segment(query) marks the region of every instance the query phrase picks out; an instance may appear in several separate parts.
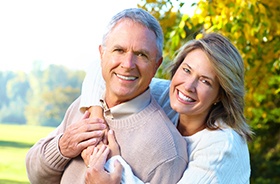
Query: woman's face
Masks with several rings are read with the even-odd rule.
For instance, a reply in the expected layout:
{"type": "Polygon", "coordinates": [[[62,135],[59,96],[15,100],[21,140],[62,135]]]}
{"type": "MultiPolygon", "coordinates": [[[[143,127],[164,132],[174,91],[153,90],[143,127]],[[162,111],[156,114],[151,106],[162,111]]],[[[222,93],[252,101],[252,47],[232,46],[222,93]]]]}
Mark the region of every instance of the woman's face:
{"type": "Polygon", "coordinates": [[[216,75],[210,61],[205,53],[200,49],[196,49],[188,53],[184,60],[179,67],[176,72],[172,79],[170,89],[170,99],[171,107],[180,114],[184,114],[188,116],[201,116],[204,118],[206,117],[212,105],[216,102],[218,102],[219,88],[220,86],[216,75]]]}

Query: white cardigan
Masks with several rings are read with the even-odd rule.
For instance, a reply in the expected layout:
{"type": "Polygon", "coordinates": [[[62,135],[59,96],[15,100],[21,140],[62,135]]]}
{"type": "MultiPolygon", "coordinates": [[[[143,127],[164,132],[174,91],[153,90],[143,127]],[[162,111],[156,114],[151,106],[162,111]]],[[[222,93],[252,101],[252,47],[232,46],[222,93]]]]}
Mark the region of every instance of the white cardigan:
{"type": "MultiPolygon", "coordinates": [[[[191,136],[185,137],[188,146],[189,160],[188,166],[178,184],[215,184],[219,183],[224,184],[245,184],[249,183],[250,173],[250,167],[249,154],[247,145],[241,137],[234,131],[230,128],[226,128],[212,131],[205,129],[191,136]]],[[[120,161],[124,168],[122,179],[122,183],[131,184],[144,183],[134,176],[129,166],[120,156],[116,156],[107,161],[106,167],[109,171],[113,171],[113,165],[115,158],[120,161]]]]}

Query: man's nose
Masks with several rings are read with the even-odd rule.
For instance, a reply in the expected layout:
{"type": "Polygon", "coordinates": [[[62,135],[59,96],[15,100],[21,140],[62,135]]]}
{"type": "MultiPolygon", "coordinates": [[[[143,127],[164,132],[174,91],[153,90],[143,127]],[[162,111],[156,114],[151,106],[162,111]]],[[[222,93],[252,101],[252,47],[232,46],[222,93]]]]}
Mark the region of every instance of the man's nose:
{"type": "Polygon", "coordinates": [[[135,68],[136,64],[135,65],[136,59],[133,53],[126,53],[124,57],[122,58],[121,65],[122,68],[126,68],[131,69],[135,68]]]}

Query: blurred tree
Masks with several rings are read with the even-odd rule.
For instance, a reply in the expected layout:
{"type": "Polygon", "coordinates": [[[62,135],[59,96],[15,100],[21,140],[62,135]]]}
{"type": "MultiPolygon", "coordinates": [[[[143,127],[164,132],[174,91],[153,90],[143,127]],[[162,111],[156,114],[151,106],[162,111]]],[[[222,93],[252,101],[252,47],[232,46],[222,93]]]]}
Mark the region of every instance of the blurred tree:
{"type": "MultiPolygon", "coordinates": [[[[9,99],[7,95],[8,95],[7,92],[7,85],[8,81],[15,77],[15,74],[12,72],[1,72],[0,70],[0,108],[1,108],[6,105],[6,107],[9,103],[9,99]]],[[[0,119],[1,121],[1,117],[0,119]]]]}
{"type": "Polygon", "coordinates": [[[8,98],[10,99],[14,99],[19,98],[23,100],[23,103],[26,99],[26,95],[29,89],[30,88],[27,74],[23,72],[16,72],[14,78],[9,80],[6,87],[7,95],[8,98]]]}
{"type": "Polygon", "coordinates": [[[43,79],[42,77],[43,82],[48,88],[43,92],[41,97],[44,102],[44,120],[41,121],[41,125],[48,126],[58,126],[61,122],[67,109],[70,105],[80,94],[81,84],[84,77],[84,72],[78,71],[71,71],[64,67],[55,65],[50,65],[43,74],[43,79]]]}
{"type": "Polygon", "coordinates": [[[76,71],[68,70],[65,66],[51,65],[46,69],[42,70],[36,65],[29,78],[31,89],[28,95],[28,104],[26,108],[25,113],[28,124],[50,126],[55,126],[59,125],[63,117],[66,110],[71,103],[77,98],[80,93],[81,84],[85,74],[83,71],[76,71]]]}
{"type": "Polygon", "coordinates": [[[26,123],[26,119],[24,113],[24,109],[27,103],[26,98],[27,92],[28,92],[30,88],[27,74],[23,72],[15,72],[14,74],[14,78],[10,79],[7,83],[6,89],[8,100],[9,98],[9,103],[6,107],[5,114],[3,114],[2,119],[3,122],[10,122],[20,124],[24,124],[26,123]]]}
{"type": "Polygon", "coordinates": [[[165,61],[156,76],[165,78],[169,77],[164,70],[170,63],[176,50],[184,43],[191,38],[201,36],[200,32],[219,32],[227,37],[234,43],[241,53],[245,63],[246,75],[245,79],[247,92],[246,99],[246,108],[245,113],[251,126],[256,134],[253,142],[249,144],[250,148],[252,172],[251,183],[280,183],[280,78],[280,4],[278,1],[262,0],[215,0],[199,0],[193,5],[197,6],[195,13],[192,17],[179,11],[174,11],[174,2],[182,8],[185,2],[177,0],[162,0],[158,1],[154,0],[142,0],[139,6],[151,12],[161,22],[165,36],[165,44],[164,51],[165,61]]]}
{"type": "Polygon", "coordinates": [[[43,100],[41,97],[41,93],[48,87],[44,85],[42,81],[43,72],[44,72],[42,68],[42,62],[38,61],[37,61],[33,63],[33,67],[31,72],[29,74],[29,78],[30,90],[29,90],[26,98],[27,98],[28,103],[26,107],[25,108],[25,115],[27,122],[27,124],[32,125],[40,125],[41,120],[44,116],[44,111],[43,100]]]}
{"type": "Polygon", "coordinates": [[[75,88],[68,86],[70,87],[57,87],[53,90],[51,91],[45,92],[42,96],[44,102],[44,116],[42,120],[41,118],[41,125],[46,126],[54,126],[54,127],[58,126],[61,122],[65,114],[66,110],[75,99],[80,93],[80,88],[75,88]]]}
{"type": "Polygon", "coordinates": [[[1,123],[12,124],[26,124],[26,119],[24,114],[24,110],[26,103],[22,98],[17,97],[11,100],[10,99],[9,105],[6,106],[6,105],[1,108],[0,111],[0,121],[1,123]]]}

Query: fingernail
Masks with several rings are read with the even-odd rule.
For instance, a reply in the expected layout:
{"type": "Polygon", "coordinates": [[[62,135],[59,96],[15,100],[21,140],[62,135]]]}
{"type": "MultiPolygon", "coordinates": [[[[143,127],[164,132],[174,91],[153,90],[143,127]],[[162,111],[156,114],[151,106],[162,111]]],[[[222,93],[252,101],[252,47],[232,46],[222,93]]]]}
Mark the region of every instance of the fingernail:
{"type": "Polygon", "coordinates": [[[100,135],[104,132],[99,130],[95,132],[98,133],[96,134],[100,135]]]}
{"type": "Polygon", "coordinates": [[[97,139],[96,141],[96,138],[93,138],[92,141],[94,143],[96,143],[97,139]]]}
{"type": "Polygon", "coordinates": [[[101,123],[104,123],[104,120],[100,118],[97,118],[97,121],[101,123]]]}

